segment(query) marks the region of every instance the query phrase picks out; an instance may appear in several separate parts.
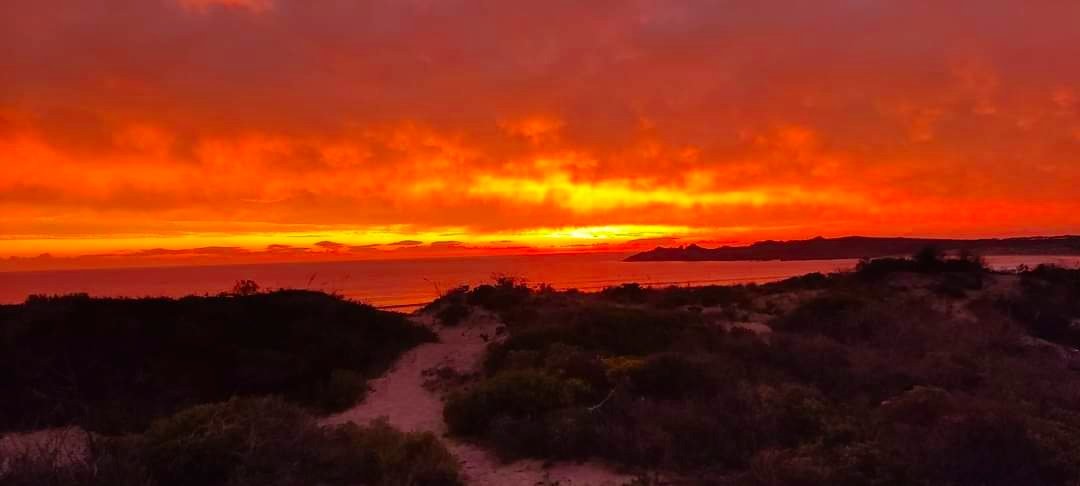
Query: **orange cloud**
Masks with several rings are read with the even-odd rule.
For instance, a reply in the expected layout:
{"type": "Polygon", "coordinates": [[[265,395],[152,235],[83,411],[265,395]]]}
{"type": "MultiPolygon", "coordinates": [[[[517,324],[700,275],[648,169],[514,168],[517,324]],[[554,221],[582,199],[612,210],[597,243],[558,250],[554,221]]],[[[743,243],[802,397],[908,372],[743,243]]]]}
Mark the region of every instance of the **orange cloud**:
{"type": "Polygon", "coordinates": [[[89,9],[82,2],[13,0],[0,5],[0,18],[17,19],[0,32],[0,140],[0,256],[133,254],[148,249],[238,248],[262,255],[270,244],[296,247],[279,255],[330,258],[399,241],[445,242],[438,251],[500,247],[498,240],[544,250],[669,237],[739,241],[853,233],[943,236],[1080,232],[1080,129],[1078,52],[1080,5],[1071,2],[981,3],[972,1],[922,3],[825,1],[810,5],[772,0],[737,6],[678,0],[667,2],[517,2],[456,4],[412,1],[304,2],[297,0],[120,0],[109,8],[89,9]]]}
{"type": "Polygon", "coordinates": [[[187,9],[204,13],[215,7],[236,8],[247,9],[256,12],[261,12],[269,10],[273,7],[273,0],[178,0],[179,5],[187,9]]]}

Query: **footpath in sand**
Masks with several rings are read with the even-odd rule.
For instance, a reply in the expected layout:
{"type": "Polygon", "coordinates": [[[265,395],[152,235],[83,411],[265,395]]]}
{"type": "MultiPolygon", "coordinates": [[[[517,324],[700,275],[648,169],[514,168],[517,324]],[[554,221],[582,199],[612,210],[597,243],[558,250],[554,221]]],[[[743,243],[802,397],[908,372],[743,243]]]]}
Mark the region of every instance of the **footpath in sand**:
{"type": "MultiPolygon", "coordinates": [[[[386,417],[390,424],[407,431],[430,431],[443,438],[448,448],[458,459],[467,484],[473,485],[526,486],[557,483],[561,486],[590,486],[621,485],[633,479],[594,463],[557,463],[545,465],[541,460],[526,460],[504,463],[500,461],[489,451],[445,436],[447,428],[442,418],[443,403],[437,393],[424,388],[424,370],[445,366],[463,372],[473,371],[478,365],[489,338],[495,337],[498,322],[486,316],[476,316],[458,326],[450,327],[433,326],[440,338],[439,342],[422,344],[403,355],[386,375],[371,382],[371,391],[363,402],[351,409],[323,420],[323,424],[330,425],[351,422],[363,424],[379,417],[386,417]]],[[[429,316],[418,316],[413,319],[426,325],[433,325],[429,316]]]]}

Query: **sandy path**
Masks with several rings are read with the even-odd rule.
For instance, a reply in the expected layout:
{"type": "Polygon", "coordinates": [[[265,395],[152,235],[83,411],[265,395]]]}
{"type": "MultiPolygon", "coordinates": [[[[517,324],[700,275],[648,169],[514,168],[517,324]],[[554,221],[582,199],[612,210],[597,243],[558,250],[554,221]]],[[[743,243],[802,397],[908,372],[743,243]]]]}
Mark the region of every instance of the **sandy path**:
{"type": "MultiPolygon", "coordinates": [[[[423,388],[423,371],[443,364],[464,372],[476,368],[486,346],[484,336],[493,337],[498,323],[489,318],[478,316],[455,328],[436,327],[441,342],[423,344],[406,353],[384,376],[371,382],[372,389],[365,401],[350,410],[325,418],[323,423],[328,425],[349,422],[363,423],[379,417],[386,417],[391,424],[403,430],[414,431],[431,431],[443,437],[446,432],[446,426],[442,419],[442,403],[438,395],[423,388]]],[[[476,446],[444,437],[448,448],[460,461],[467,484],[477,485],[533,486],[557,481],[560,486],[575,485],[620,485],[632,478],[596,464],[555,463],[544,467],[543,461],[525,460],[504,464],[487,451],[476,446]]],[[[430,325],[430,319],[416,317],[418,322],[430,325]]]]}
{"type": "Polygon", "coordinates": [[[21,433],[11,433],[0,435],[0,474],[4,473],[10,461],[25,458],[33,458],[37,460],[43,460],[55,466],[69,465],[84,460],[89,454],[88,434],[82,429],[77,427],[67,427],[65,428],[53,428],[21,433]]]}

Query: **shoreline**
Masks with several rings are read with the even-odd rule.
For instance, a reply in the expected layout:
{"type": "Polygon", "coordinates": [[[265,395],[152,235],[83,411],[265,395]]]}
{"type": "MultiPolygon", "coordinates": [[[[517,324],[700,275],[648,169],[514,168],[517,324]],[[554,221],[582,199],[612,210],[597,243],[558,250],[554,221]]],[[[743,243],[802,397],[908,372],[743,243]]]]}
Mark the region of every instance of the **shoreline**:
{"type": "MultiPolygon", "coordinates": [[[[251,279],[266,289],[291,288],[322,291],[387,310],[407,313],[431,303],[443,292],[462,285],[478,285],[489,282],[499,273],[524,279],[531,284],[548,284],[559,290],[576,289],[585,292],[594,292],[626,283],[636,283],[645,287],[731,285],[772,282],[812,273],[828,273],[853,270],[857,260],[641,262],[630,263],[588,255],[560,257],[554,262],[547,255],[538,259],[515,259],[517,266],[504,272],[496,272],[497,266],[479,266],[492,259],[454,260],[449,268],[434,260],[408,262],[386,261],[372,268],[368,263],[331,265],[319,263],[314,267],[302,265],[244,265],[212,267],[173,267],[165,268],[93,270],[86,279],[71,278],[80,271],[39,272],[12,279],[15,274],[0,274],[0,305],[16,305],[32,295],[63,295],[85,293],[93,297],[114,298],[179,298],[190,295],[216,295],[231,288],[236,281],[251,279]],[[287,273],[278,272],[282,268],[290,269],[287,273]]],[[[1080,255],[997,255],[987,257],[989,265],[996,269],[1013,269],[1022,264],[1030,266],[1047,263],[1068,267],[1080,266],[1080,255]]]]}

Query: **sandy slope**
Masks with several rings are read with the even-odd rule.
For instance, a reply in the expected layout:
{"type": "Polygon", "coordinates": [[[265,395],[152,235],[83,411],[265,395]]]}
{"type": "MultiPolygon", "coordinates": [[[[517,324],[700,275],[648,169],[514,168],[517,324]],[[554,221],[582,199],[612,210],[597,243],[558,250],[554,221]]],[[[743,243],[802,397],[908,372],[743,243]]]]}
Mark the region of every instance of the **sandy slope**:
{"type": "Polygon", "coordinates": [[[87,456],[89,446],[87,433],[83,429],[75,427],[45,429],[29,432],[0,435],[0,473],[4,472],[9,460],[26,457],[43,458],[49,460],[55,466],[68,465],[81,460],[87,456]]]}
{"type": "MultiPolygon", "coordinates": [[[[466,323],[454,328],[436,327],[441,342],[424,344],[406,353],[387,374],[371,383],[373,389],[364,402],[349,410],[325,419],[323,424],[335,424],[349,422],[363,423],[384,415],[392,425],[404,430],[433,432],[441,436],[446,433],[446,426],[442,419],[442,402],[436,394],[423,388],[423,371],[440,365],[466,371],[476,367],[486,345],[485,337],[493,337],[498,323],[489,317],[477,316],[466,323]]],[[[557,463],[545,467],[541,461],[529,460],[503,464],[485,449],[448,438],[444,438],[451,452],[459,458],[468,484],[477,485],[531,486],[541,483],[558,481],[560,485],[617,485],[632,479],[596,464],[557,463]]],[[[431,320],[417,316],[417,320],[429,325],[431,320]]]]}

